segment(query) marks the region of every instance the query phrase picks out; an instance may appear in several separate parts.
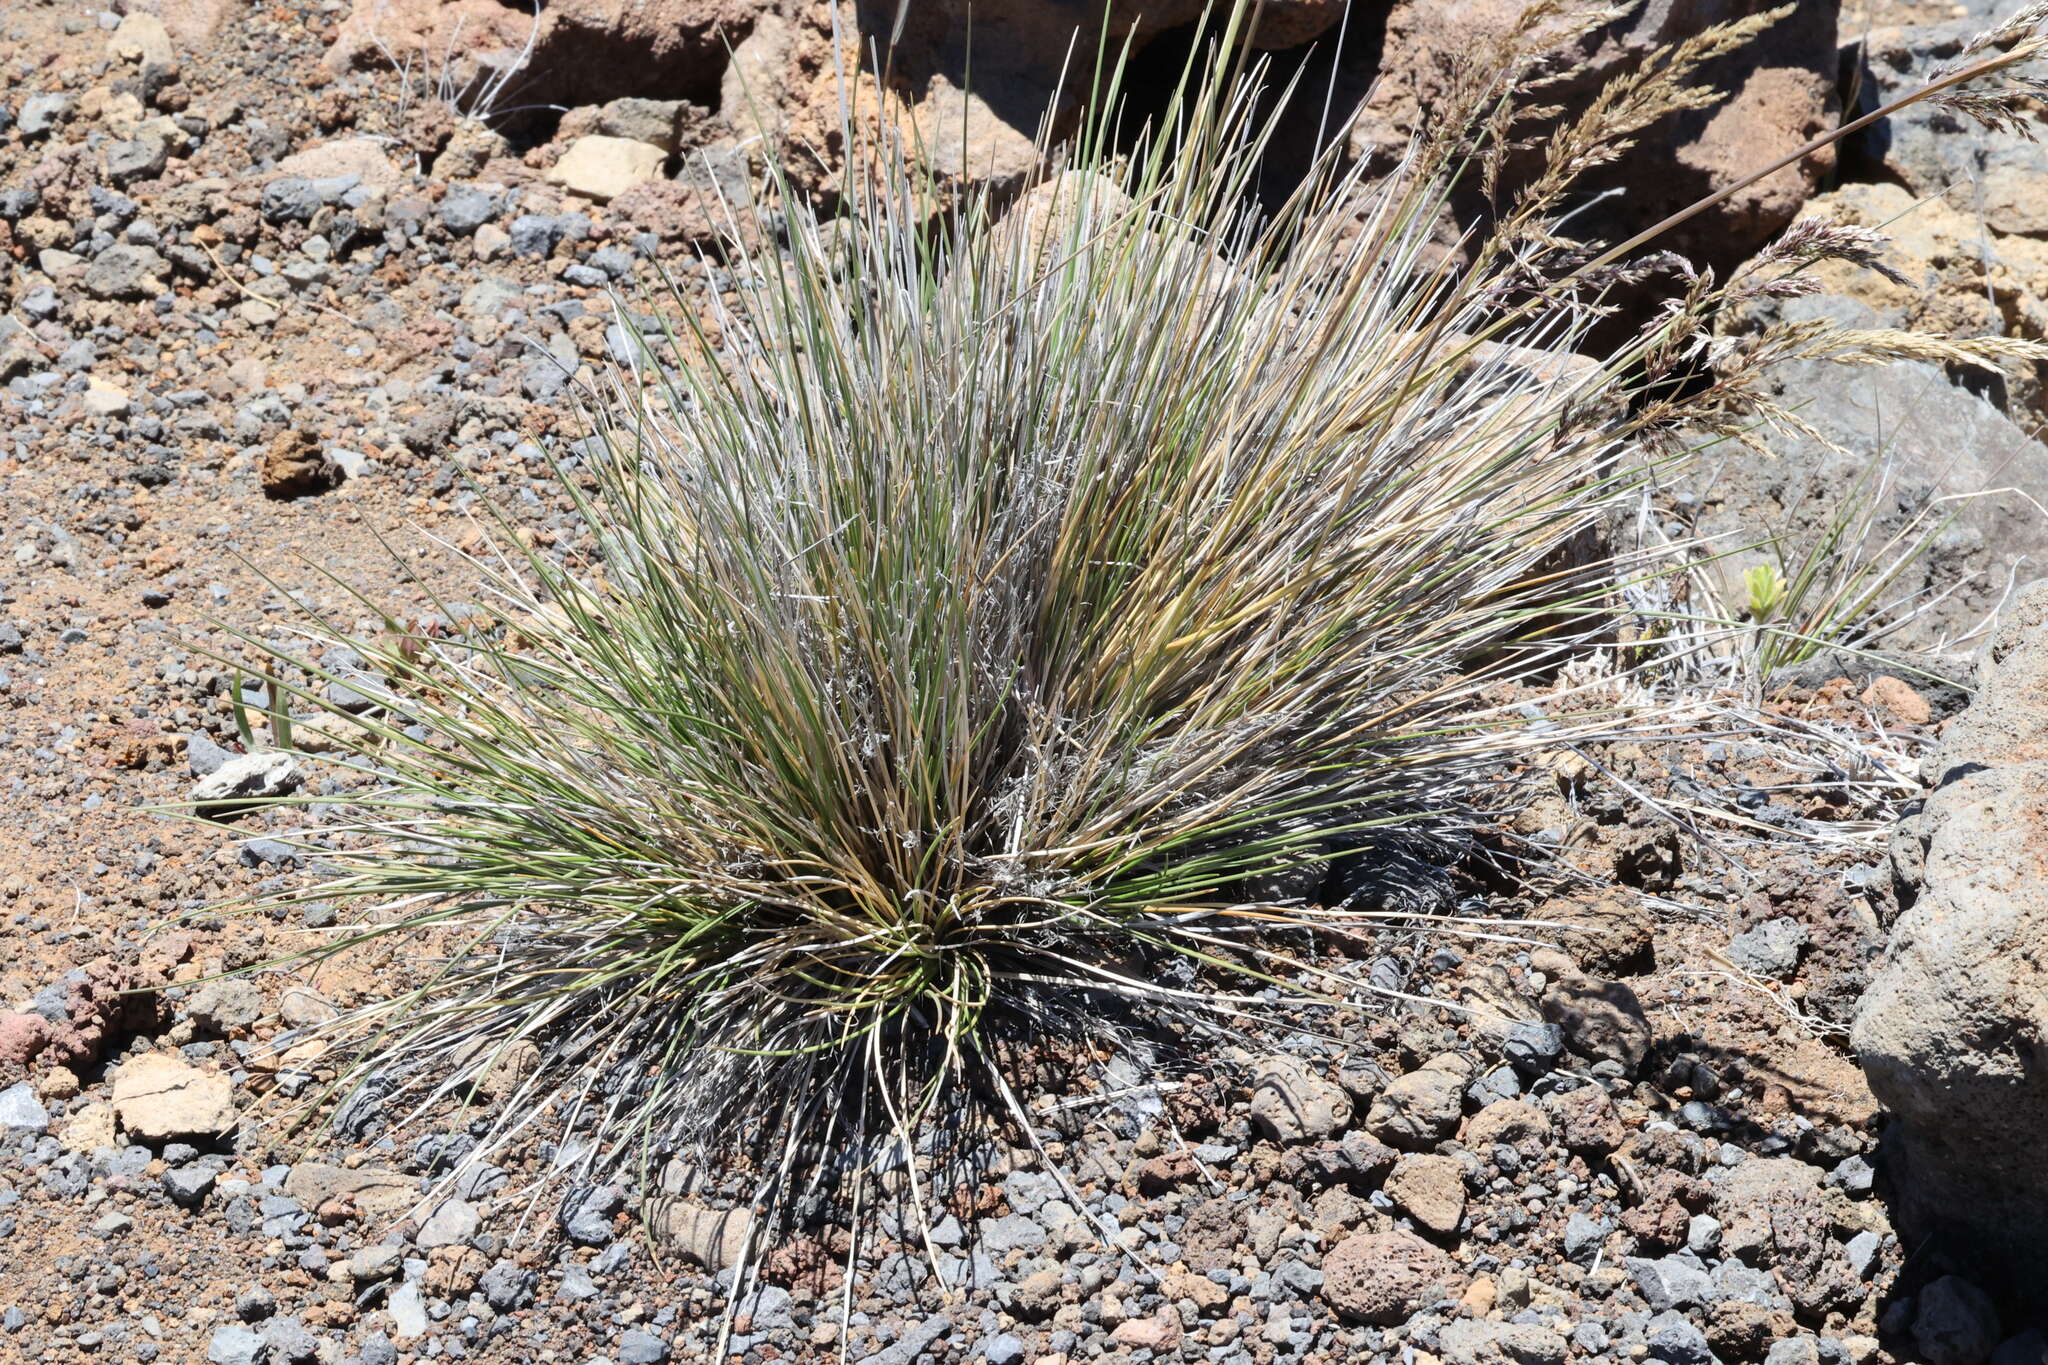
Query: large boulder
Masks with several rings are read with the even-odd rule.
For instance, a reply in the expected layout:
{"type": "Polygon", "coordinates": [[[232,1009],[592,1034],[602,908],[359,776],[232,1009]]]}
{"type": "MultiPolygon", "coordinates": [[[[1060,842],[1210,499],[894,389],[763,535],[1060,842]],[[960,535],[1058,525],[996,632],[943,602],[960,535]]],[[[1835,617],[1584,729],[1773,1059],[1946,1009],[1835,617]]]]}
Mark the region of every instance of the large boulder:
{"type": "MultiPolygon", "coordinates": [[[[1918,197],[1939,194],[1994,233],[2048,236],[2048,148],[2034,139],[2048,132],[2048,121],[2037,107],[2021,110],[2022,127],[1987,130],[1960,114],[1925,101],[1878,122],[1846,143],[1843,157],[1859,176],[1894,180],[1918,197]]],[[[1859,112],[1868,112],[1921,86],[1943,68],[1964,59],[1965,46],[1991,22],[1988,13],[1933,25],[1873,29],[1863,41],[1859,112]]],[[[2020,6],[2008,3],[2000,17],[2010,17],[2020,6]]]]}
{"type": "MultiPolygon", "coordinates": [[[[1766,31],[1755,42],[1706,66],[1695,79],[1726,94],[1722,101],[1706,109],[1667,116],[1618,161],[1581,185],[1582,190],[1618,188],[1592,221],[1605,236],[1626,235],[1739,180],[1831,127],[1838,114],[1835,0],[1813,0],[1766,31]]],[[[1354,153],[1390,162],[1400,155],[1441,104],[1457,75],[1457,58],[1505,36],[1522,20],[1526,0],[1398,0],[1388,17],[1378,82],[1350,132],[1354,153]]],[[[1715,25],[1772,9],[1771,0],[1648,0],[1594,33],[1558,47],[1543,63],[1562,77],[1542,89],[1542,101],[1560,103],[1574,117],[1600,88],[1656,50],[1715,25]]],[[[1739,261],[1787,225],[1833,165],[1833,152],[1824,150],[1749,187],[1672,233],[1662,244],[1720,267],[1739,261]]],[[[1525,155],[1510,169],[1510,181],[1531,175],[1539,162],[1525,155]]]]}
{"type": "Polygon", "coordinates": [[[407,61],[470,98],[501,76],[508,106],[598,105],[623,96],[715,102],[730,47],[749,36],[759,0],[555,0],[538,10],[486,0],[357,0],[326,56],[330,66],[339,70],[371,68],[407,61]]]}
{"type": "MultiPolygon", "coordinates": [[[[971,0],[932,0],[910,6],[905,23],[897,27],[898,5],[862,6],[870,30],[879,31],[886,25],[898,33],[899,43],[952,49],[964,60],[971,53],[977,66],[989,58],[1031,66],[1053,81],[1068,67],[1083,78],[1094,69],[1092,44],[1100,34],[1114,52],[1127,42],[1138,48],[1161,34],[1199,22],[1208,14],[1230,8],[1211,0],[1011,0],[997,7],[971,0]]],[[[1263,0],[1248,36],[1252,46],[1270,50],[1293,48],[1320,38],[1335,28],[1344,16],[1347,0],[1263,0]]]]}
{"type": "Polygon", "coordinates": [[[1918,896],[1895,923],[1887,952],[1854,1024],[1852,1040],[1876,1096],[1896,1116],[1888,1167],[1902,1231],[1911,1245],[1934,1233],[1950,1260],[2036,1302],[2048,1279],[2048,1081],[2048,796],[2048,585],[2037,585],[2016,599],[1983,662],[1983,687],[1974,703],[1950,725],[1931,764],[1935,789],[1895,842],[1895,864],[1918,896]]]}
{"type": "MultiPolygon", "coordinates": [[[[1968,391],[1933,363],[1901,360],[1864,367],[1805,360],[1780,365],[1769,376],[1780,400],[1808,430],[1770,431],[1768,455],[1724,443],[1702,454],[1689,471],[1683,496],[1695,504],[1697,529],[1722,540],[1729,553],[1716,564],[1726,602],[1742,603],[1741,573],[1771,553],[1745,553],[1747,544],[1776,537],[1794,557],[1809,554],[1850,507],[1852,490],[1875,505],[1857,551],[1873,564],[1889,563],[1924,531],[1935,532],[1925,552],[1911,561],[1882,595],[1883,603],[1912,602],[1911,618],[1880,641],[1886,649],[1918,650],[1940,646],[1976,631],[2011,592],[2048,570],[2048,451],[1987,397],[1968,391]]],[[[1826,315],[1851,327],[1881,326],[1884,318],[1855,300],[1818,298],[1796,300],[1785,312],[1790,319],[1826,315]]]]}
{"type": "MultiPolygon", "coordinates": [[[[1202,20],[1207,0],[1017,0],[994,6],[947,0],[912,5],[749,0],[554,0],[537,12],[491,0],[356,0],[326,58],[339,71],[411,62],[471,104],[495,88],[511,122],[542,105],[591,106],[625,97],[690,100],[716,109],[731,130],[778,151],[799,188],[829,193],[836,188],[836,158],[845,111],[861,122],[883,121],[903,130],[943,189],[953,184],[989,184],[1002,194],[1025,187],[1038,168],[1037,137],[1043,124],[1057,138],[1072,128],[1103,40],[1113,54],[1202,20]],[[877,50],[887,50],[885,82],[868,69],[877,50]]],[[[1249,41],[1259,48],[1297,48],[1327,34],[1344,16],[1346,0],[1264,0],[1249,41]]]]}
{"type": "MultiPolygon", "coordinates": [[[[1856,318],[1871,325],[1971,336],[2011,336],[2034,340],[2048,339],[2048,239],[1988,230],[1986,220],[1960,193],[1926,198],[1900,184],[1880,181],[1845,184],[1810,201],[1808,215],[1879,231],[1889,239],[1882,260],[1900,279],[1844,261],[1820,262],[1811,269],[1824,297],[1852,299],[1870,311],[1856,318]]],[[[1999,372],[1978,368],[1955,377],[2031,429],[2048,419],[2048,365],[2016,363],[1999,372]]],[[[2033,190],[2048,205],[2048,175],[2033,190]]]]}
{"type": "Polygon", "coordinates": [[[1058,139],[1072,130],[1082,107],[1080,89],[1093,67],[1075,46],[1075,18],[1058,5],[1028,4],[977,10],[970,27],[963,9],[943,4],[909,6],[901,29],[878,24],[867,6],[829,5],[807,5],[786,20],[762,21],[755,36],[735,48],[720,93],[720,116],[736,133],[775,149],[792,184],[809,193],[837,193],[844,120],[850,117],[857,126],[887,128],[909,155],[921,161],[941,195],[969,185],[987,185],[1000,195],[1022,190],[1040,171],[1039,133],[1058,139]],[[876,48],[893,36],[886,84],[864,69],[876,48]]]}

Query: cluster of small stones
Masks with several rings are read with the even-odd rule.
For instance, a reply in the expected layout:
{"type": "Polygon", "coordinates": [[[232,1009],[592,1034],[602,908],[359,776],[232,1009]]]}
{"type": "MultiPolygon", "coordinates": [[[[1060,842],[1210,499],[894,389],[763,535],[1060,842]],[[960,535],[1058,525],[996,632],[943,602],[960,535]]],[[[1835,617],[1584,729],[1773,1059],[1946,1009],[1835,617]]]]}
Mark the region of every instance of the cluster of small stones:
{"type": "MultiPolygon", "coordinates": [[[[1239,1086],[1193,1078],[1102,1110],[1101,1123],[1046,1145],[1058,1173],[1022,1152],[931,1230],[932,1258],[917,1229],[884,1220],[856,1265],[850,1316],[841,1326],[844,1229],[821,1229],[772,1249],[727,1347],[746,1360],[800,1359],[828,1349],[870,1362],[1210,1360],[1225,1365],[1435,1358],[1446,1361],[1873,1361],[1883,1335],[1938,1342],[1946,1331],[1997,1332],[1970,1290],[1924,1292],[1913,1315],[1881,1317],[1880,1288],[1902,1255],[1872,1192],[1869,1133],[1783,1116],[1765,1123],[1761,1082],[1687,1054],[1664,1056],[1627,986],[1584,978],[1562,954],[1538,952],[1503,967],[1558,1022],[1453,1026],[1435,1010],[1357,1025],[1352,1041],[1235,1059],[1239,1086]]],[[[12,1278],[1,1327],[30,1360],[88,1348],[123,1357],[280,1362],[466,1358],[644,1361],[706,1358],[720,1327],[735,1245],[683,1216],[690,1198],[644,1202],[630,1185],[552,1185],[537,1212],[525,1197],[567,1153],[539,1144],[499,1164],[465,1162],[474,1141],[462,1130],[393,1137],[373,1115],[319,1159],[276,1161],[250,1110],[282,1081],[274,1008],[316,1023],[322,1001],[310,991],[274,1003],[246,980],[168,989],[156,1035],[115,1044],[96,1066],[45,1068],[0,1094],[0,1202],[11,1268],[33,1252],[55,1273],[12,1278]],[[636,1234],[636,1209],[659,1208],[667,1255],[653,1254],[636,1234]]],[[[1445,992],[1472,964],[1439,949],[1410,983],[1445,992]]],[[[65,992],[51,991],[38,1009],[66,1012],[65,992]]]]}

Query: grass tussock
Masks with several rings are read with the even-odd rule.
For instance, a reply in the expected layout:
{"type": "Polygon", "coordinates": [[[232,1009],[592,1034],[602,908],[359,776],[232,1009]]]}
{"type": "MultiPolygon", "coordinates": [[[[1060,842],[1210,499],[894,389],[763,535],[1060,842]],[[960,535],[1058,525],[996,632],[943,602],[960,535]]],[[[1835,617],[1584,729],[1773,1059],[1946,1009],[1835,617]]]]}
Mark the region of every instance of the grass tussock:
{"type": "Polygon", "coordinates": [[[1494,173],[1497,151],[1524,135],[1537,55],[1565,14],[1551,5],[1468,79],[1440,134],[1381,181],[1328,165],[1277,213],[1246,210],[1264,138],[1250,82],[1224,61],[1191,72],[1176,118],[1119,155],[1108,115],[1055,157],[1056,172],[1010,207],[968,194],[936,212],[909,145],[850,132],[846,199],[826,222],[792,211],[784,242],[732,247],[735,288],[701,328],[689,302],[592,410],[605,452],[570,471],[592,552],[552,557],[499,538],[494,629],[351,641],[387,680],[355,743],[380,784],[332,834],[334,879],[300,893],[362,907],[335,951],[378,935],[442,946],[423,984],[357,1016],[361,1084],[396,1116],[492,1081],[498,1138],[537,1120],[603,1134],[591,1162],[653,1150],[748,1174],[758,1206],[865,1172],[975,1106],[1031,1129],[1009,1062],[1024,1048],[1166,1018],[1237,1022],[1283,999],[1352,999],[1367,987],[1305,948],[1316,931],[1363,931],[1414,908],[1385,883],[1309,899],[1301,869],[1470,836],[1526,753],[1618,719],[1578,711],[1568,689],[1534,709],[1524,689],[1605,635],[1632,567],[1588,546],[1634,503],[1648,447],[1677,430],[1752,433],[1759,357],[1934,345],[1926,340],[1776,331],[1737,346],[1711,334],[1716,310],[1762,291],[1796,292],[1806,263],[1873,252],[1869,235],[1809,227],[1728,283],[1684,270],[1673,303],[1603,361],[1573,356],[1638,261],[1609,261],[1559,228],[1572,180],[1673,110],[1697,104],[1691,70],[1760,26],[1752,20],[1668,52],[1552,140],[1551,166],[1504,201],[1494,232],[1448,254],[1431,240],[1453,178],[1494,173]]]}

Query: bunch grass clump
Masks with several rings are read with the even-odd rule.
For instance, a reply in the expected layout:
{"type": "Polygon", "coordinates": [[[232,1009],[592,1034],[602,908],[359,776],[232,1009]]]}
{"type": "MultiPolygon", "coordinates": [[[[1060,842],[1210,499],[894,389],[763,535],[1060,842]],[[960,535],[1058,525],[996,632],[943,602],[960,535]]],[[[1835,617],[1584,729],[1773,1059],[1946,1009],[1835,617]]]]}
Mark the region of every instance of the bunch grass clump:
{"type": "MultiPolygon", "coordinates": [[[[849,126],[844,199],[824,221],[792,210],[782,242],[735,237],[730,293],[705,307],[677,294],[660,311],[669,329],[615,371],[590,412],[599,440],[563,478],[589,542],[582,553],[548,554],[504,533],[479,561],[496,593],[488,626],[348,641],[386,680],[351,741],[378,783],[330,833],[332,878],[297,894],[359,907],[335,953],[374,937],[435,945],[423,984],[359,1013],[354,1098],[400,1116],[490,1086],[498,1141],[538,1121],[601,1135],[588,1163],[653,1152],[744,1175],[754,1208],[852,1185],[977,1113],[1032,1133],[1017,1057],[1169,1021],[1233,1028],[1284,999],[1345,1000],[1369,989],[1311,949],[1316,934],[1365,932],[1414,908],[1383,880],[1313,895],[1319,866],[1471,838],[1528,752],[1621,722],[1528,691],[1608,632],[1629,566],[1587,546],[1635,497],[1649,440],[1685,422],[1716,431],[1754,419],[1753,371],[1710,336],[1713,311],[1758,282],[1691,278],[1678,301],[1603,360],[1576,359],[1612,285],[1558,229],[1570,175],[1523,190],[1495,235],[1448,254],[1432,239],[1454,178],[1480,172],[1471,138],[1509,135],[1508,98],[1535,58],[1505,49],[1446,128],[1383,180],[1329,163],[1277,212],[1247,209],[1263,144],[1254,73],[1193,65],[1173,116],[1135,140],[1117,137],[1113,71],[1099,79],[1101,113],[1016,205],[932,186],[908,142],[849,126]],[[1668,376],[1689,364],[1700,380],[1678,397],[1668,376]]],[[[1755,23],[1668,54],[1608,127],[1575,125],[1560,154],[1589,163],[1695,97],[1685,78],[1755,23]]],[[[1805,237],[1789,265],[1870,245],[1805,237]]],[[[1557,5],[1526,30],[1554,34],[1557,5]]]]}

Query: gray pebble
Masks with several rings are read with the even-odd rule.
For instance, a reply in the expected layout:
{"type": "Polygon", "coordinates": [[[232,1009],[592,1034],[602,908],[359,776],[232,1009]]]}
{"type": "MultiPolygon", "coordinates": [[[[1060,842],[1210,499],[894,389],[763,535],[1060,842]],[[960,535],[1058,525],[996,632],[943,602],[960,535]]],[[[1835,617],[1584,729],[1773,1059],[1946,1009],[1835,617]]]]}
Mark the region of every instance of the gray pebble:
{"type": "Polygon", "coordinates": [[[512,1262],[501,1260],[485,1271],[479,1282],[479,1288],[493,1309],[501,1313],[510,1312],[525,1307],[533,1301],[538,1282],[538,1272],[520,1267],[512,1262]]]}
{"type": "Polygon", "coordinates": [[[296,1317],[283,1317],[267,1325],[260,1333],[269,1350],[270,1365],[306,1365],[315,1360],[318,1352],[318,1341],[305,1325],[296,1317]]]}
{"type": "Polygon", "coordinates": [[[1714,1293],[1712,1277],[1695,1262],[1676,1256],[1668,1256],[1660,1259],[1628,1258],[1627,1267],[1645,1301],[1654,1310],[1660,1311],[1705,1304],[1714,1293]]]}
{"type": "Polygon", "coordinates": [[[321,208],[321,198],[312,181],[304,177],[286,176],[271,181],[263,187],[260,210],[267,222],[276,223],[309,221],[321,208]]]}
{"type": "Polygon", "coordinates": [[[466,1244],[476,1235],[481,1223],[480,1212],[475,1205],[462,1200],[450,1200],[440,1205],[421,1227],[415,1239],[416,1244],[424,1249],[466,1244]]]}
{"type": "Polygon", "coordinates": [[[289,865],[297,860],[299,852],[296,848],[279,840],[267,838],[256,838],[244,842],[237,852],[237,859],[243,866],[252,868],[275,865],[289,865]]]}
{"type": "Polygon", "coordinates": [[[132,1228],[134,1224],[133,1218],[124,1213],[116,1211],[104,1215],[92,1224],[91,1230],[94,1235],[103,1238],[113,1237],[132,1228]]]}
{"type": "Polygon", "coordinates": [[[41,94],[29,98],[22,103],[16,119],[16,126],[24,137],[40,137],[50,132],[70,115],[75,103],[71,96],[63,94],[41,94]]]}
{"type": "Polygon", "coordinates": [[[1770,1271],[1749,1267],[1732,1258],[1721,1261],[1715,1268],[1712,1277],[1713,1287],[1706,1301],[1731,1300],[1753,1303],[1766,1308],[1790,1308],[1790,1303],[1779,1290],[1776,1279],[1770,1271]]]}
{"type": "Polygon", "coordinates": [[[912,1365],[935,1343],[950,1333],[952,1322],[943,1315],[934,1315],[907,1330],[893,1343],[885,1349],[864,1358],[863,1365],[912,1365]]]}
{"type": "Polygon", "coordinates": [[[1562,1030],[1554,1024],[1526,1021],[1510,1026],[1503,1043],[1504,1055],[1517,1072],[1527,1078],[1533,1079],[1547,1074],[1554,1069],[1563,1052],[1564,1040],[1562,1030]]]}
{"type": "Polygon", "coordinates": [[[615,1186],[607,1185],[573,1191],[565,1198],[558,1218],[570,1241],[576,1245],[598,1247],[609,1245],[613,1239],[612,1218],[624,1204],[624,1193],[615,1186]]]}
{"type": "Polygon", "coordinates": [[[497,215],[498,197],[473,185],[456,184],[450,186],[442,199],[439,209],[440,218],[447,231],[456,236],[468,236],[497,215]]]}
{"type": "Polygon", "coordinates": [[[616,246],[602,248],[592,253],[588,259],[588,265],[602,272],[611,279],[625,278],[632,273],[634,263],[631,254],[616,246]]]}
{"type": "Polygon", "coordinates": [[[1033,1249],[1045,1245],[1048,1240],[1047,1233],[1036,1223],[1024,1216],[1014,1214],[981,1221],[977,1229],[980,1245],[992,1255],[1000,1256],[1012,1251],[1033,1249]]]}
{"type": "Polygon", "coordinates": [[[521,214],[513,219],[508,230],[513,251],[522,255],[545,257],[564,236],[564,227],[557,218],[533,214],[521,214]]]}
{"type": "Polygon", "coordinates": [[[762,1285],[757,1287],[740,1302],[736,1310],[736,1314],[751,1318],[754,1332],[786,1328],[793,1326],[792,1297],[788,1289],[772,1285],[762,1285]]]}
{"type": "Polygon", "coordinates": [[[1732,939],[1728,948],[1729,958],[1748,971],[1773,979],[1786,979],[1796,970],[1801,952],[1808,942],[1807,929],[1798,920],[1780,917],[1762,923],[1732,939]]]}
{"type": "Polygon", "coordinates": [[[581,1302],[596,1296],[598,1291],[587,1270],[579,1265],[572,1265],[564,1269],[556,1296],[569,1302],[581,1302]]]}
{"type": "Polygon", "coordinates": [[[161,136],[146,135],[133,139],[112,141],[105,145],[104,155],[107,174],[116,184],[127,185],[140,180],[153,179],[161,175],[167,166],[169,147],[161,136]]]}
{"type": "Polygon", "coordinates": [[[215,1329],[209,1342],[207,1358],[211,1365],[264,1365],[268,1358],[268,1346],[258,1334],[246,1327],[238,1325],[226,1325],[215,1329]]]}
{"type": "Polygon", "coordinates": [[[1607,1226],[1580,1211],[1574,1211],[1568,1220],[1564,1233],[1564,1250],[1568,1259],[1581,1263],[1589,1262],[1602,1246],[1608,1231],[1607,1226]]]}
{"type": "Polygon", "coordinates": [[[46,1190],[60,1198],[74,1198],[84,1193],[91,1183],[91,1171],[88,1157],[79,1153],[67,1153],[44,1166],[40,1179],[46,1190]]]}
{"type": "Polygon", "coordinates": [[[24,1081],[0,1091],[0,1132],[10,1135],[24,1133],[41,1133],[47,1130],[51,1117],[28,1082],[24,1081]]]}
{"type": "Polygon", "coordinates": [[[1703,1331],[1697,1326],[1674,1313],[1667,1313],[1652,1321],[1646,1340],[1649,1358],[1671,1365],[1712,1365],[1715,1359],[1703,1331]]]}
{"type": "Polygon", "coordinates": [[[1858,1196],[1868,1194],[1874,1186],[1874,1171],[1869,1162],[1859,1155],[1851,1155],[1838,1164],[1825,1180],[1828,1185],[1858,1196]]]}
{"type": "Polygon", "coordinates": [[[165,1172],[161,1181],[162,1187],[172,1202],[183,1208],[196,1208],[203,1204],[216,1179],[215,1172],[201,1166],[187,1166],[165,1172]]]}
{"type": "Polygon", "coordinates": [[[649,1332],[635,1329],[626,1333],[620,1338],[617,1349],[617,1359],[621,1365],[660,1365],[671,1357],[668,1343],[649,1332]]]}
{"type": "Polygon", "coordinates": [[[1800,1335],[1776,1342],[1770,1348],[1765,1358],[1765,1365],[1819,1365],[1820,1358],[1817,1344],[1811,1336],[1800,1335]]]}
{"type": "Polygon", "coordinates": [[[1852,1272],[1860,1279],[1869,1279],[1876,1264],[1883,1245],[1883,1238],[1875,1231],[1865,1230],[1858,1233],[1845,1244],[1844,1251],[1852,1272]]]}
{"type": "Polygon", "coordinates": [[[1522,1090],[1520,1080],[1513,1066],[1502,1065],[1473,1081],[1466,1091],[1467,1099],[1476,1108],[1482,1108],[1498,1100],[1519,1098],[1522,1090]]]}
{"type": "Polygon", "coordinates": [[[111,246],[97,256],[82,274],[81,282],[87,293],[99,299],[138,299],[161,293],[170,272],[170,265],[157,251],[145,246],[121,244],[111,246]]]}

